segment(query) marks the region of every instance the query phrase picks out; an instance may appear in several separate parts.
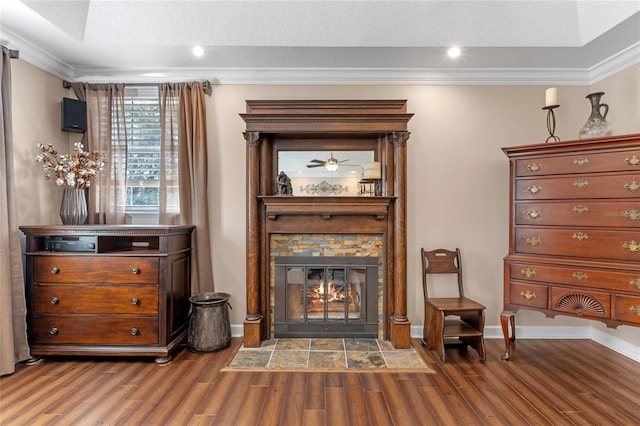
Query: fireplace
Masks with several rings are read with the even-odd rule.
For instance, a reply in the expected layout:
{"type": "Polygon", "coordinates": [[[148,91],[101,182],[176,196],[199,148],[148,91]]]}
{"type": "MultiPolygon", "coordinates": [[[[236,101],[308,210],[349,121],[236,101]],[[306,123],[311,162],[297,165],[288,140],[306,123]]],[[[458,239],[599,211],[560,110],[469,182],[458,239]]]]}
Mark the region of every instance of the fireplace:
{"type": "Polygon", "coordinates": [[[352,332],[379,337],[390,341],[395,348],[407,348],[411,346],[409,321],[407,317],[406,234],[406,143],[409,137],[407,123],[413,114],[407,113],[405,100],[316,100],[275,101],[247,101],[247,111],[240,115],[246,124],[245,138],[247,149],[247,262],[246,281],[247,307],[244,325],[244,347],[259,347],[263,340],[289,333],[311,336],[317,333],[341,335],[352,332]],[[281,194],[277,189],[280,152],[302,151],[372,151],[374,160],[382,165],[380,191],[372,196],[317,196],[281,194]],[[333,246],[308,254],[308,242],[296,247],[293,241],[279,242],[281,235],[294,240],[301,236],[328,236],[328,240],[349,246],[352,236],[358,236],[355,244],[336,254],[333,246]],[[377,275],[375,290],[359,281],[359,292],[348,281],[361,273],[377,275]],[[329,277],[341,280],[337,298],[329,300],[329,277]],[[358,258],[370,257],[374,259],[343,263],[335,259],[323,264],[329,257],[358,258]],[[278,263],[278,274],[286,284],[283,289],[275,290],[276,258],[278,263]],[[326,258],[319,263],[299,262],[302,256],[326,258]],[[376,241],[375,253],[367,253],[366,238],[376,241]],[[338,332],[333,327],[338,323],[342,323],[338,332]],[[285,256],[298,257],[293,260],[284,260],[285,256]]]}
{"type": "Polygon", "coordinates": [[[275,337],[357,337],[378,338],[377,296],[378,282],[378,259],[374,257],[327,257],[285,256],[275,258],[275,316],[274,333],[275,337]]]}

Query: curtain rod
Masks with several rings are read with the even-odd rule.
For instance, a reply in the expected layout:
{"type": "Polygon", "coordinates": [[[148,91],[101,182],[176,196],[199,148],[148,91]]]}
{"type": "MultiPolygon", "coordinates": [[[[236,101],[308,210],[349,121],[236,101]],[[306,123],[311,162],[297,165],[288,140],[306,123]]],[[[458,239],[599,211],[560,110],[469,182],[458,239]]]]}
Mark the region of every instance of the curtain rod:
{"type": "MultiPolygon", "coordinates": [[[[212,85],[210,81],[207,80],[202,82],[203,84],[203,89],[205,94],[210,95],[211,95],[212,89],[212,85]]],[[[161,83],[122,83],[126,86],[156,86],[161,83]]],[[[72,83],[68,81],[64,80],[63,81],[63,87],[67,89],[69,89],[72,87],[72,83]]]]}

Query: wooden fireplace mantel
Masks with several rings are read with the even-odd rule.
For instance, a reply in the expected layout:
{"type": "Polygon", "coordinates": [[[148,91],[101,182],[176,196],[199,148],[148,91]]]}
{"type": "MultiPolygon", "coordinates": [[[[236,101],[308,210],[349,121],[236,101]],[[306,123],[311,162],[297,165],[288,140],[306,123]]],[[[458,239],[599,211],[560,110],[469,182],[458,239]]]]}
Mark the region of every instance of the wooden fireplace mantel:
{"type": "Polygon", "coordinates": [[[245,138],[247,149],[246,163],[247,167],[247,311],[244,326],[244,346],[257,348],[262,341],[270,338],[269,282],[270,276],[270,235],[286,233],[337,234],[357,233],[382,235],[385,247],[384,264],[384,338],[391,341],[395,348],[410,348],[410,323],[407,317],[406,228],[406,143],[409,137],[406,125],[413,115],[406,112],[406,100],[261,100],[246,102],[246,112],[240,115],[246,124],[245,138]],[[276,185],[278,150],[373,150],[375,159],[382,164],[382,196],[367,197],[311,196],[294,196],[276,195],[276,185]]]}

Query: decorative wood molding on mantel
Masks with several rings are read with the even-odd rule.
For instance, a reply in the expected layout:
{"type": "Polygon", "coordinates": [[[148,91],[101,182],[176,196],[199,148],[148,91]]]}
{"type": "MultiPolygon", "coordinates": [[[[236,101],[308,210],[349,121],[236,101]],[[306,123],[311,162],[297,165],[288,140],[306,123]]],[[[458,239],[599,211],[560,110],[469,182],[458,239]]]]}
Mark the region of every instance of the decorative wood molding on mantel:
{"type": "Polygon", "coordinates": [[[386,219],[389,212],[389,207],[393,197],[334,197],[278,196],[262,196],[257,198],[262,200],[265,206],[267,219],[276,220],[278,216],[289,215],[305,215],[318,216],[324,219],[329,219],[333,216],[343,215],[350,216],[372,216],[379,220],[386,219]]]}
{"type": "Polygon", "coordinates": [[[247,177],[247,311],[244,326],[244,347],[259,347],[262,340],[271,338],[269,301],[270,257],[270,235],[291,233],[330,234],[378,234],[384,242],[385,252],[383,258],[385,275],[383,337],[389,340],[396,349],[410,348],[410,323],[407,316],[406,229],[406,142],[410,136],[406,125],[414,114],[407,113],[406,100],[247,100],[245,113],[240,114],[246,125],[245,133],[247,177]],[[336,151],[369,150],[374,151],[374,159],[382,164],[382,197],[298,196],[275,195],[279,150],[305,151],[314,150],[336,151]]]}

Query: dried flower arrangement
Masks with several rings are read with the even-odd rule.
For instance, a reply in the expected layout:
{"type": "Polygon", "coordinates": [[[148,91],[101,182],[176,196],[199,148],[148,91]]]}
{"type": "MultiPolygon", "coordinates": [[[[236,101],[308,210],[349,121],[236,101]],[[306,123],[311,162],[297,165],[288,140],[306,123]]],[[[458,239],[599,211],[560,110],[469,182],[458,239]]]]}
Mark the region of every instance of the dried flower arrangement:
{"type": "Polygon", "coordinates": [[[36,156],[35,160],[42,164],[46,179],[50,179],[55,178],[56,185],[74,189],[81,189],[88,188],[96,174],[104,168],[106,161],[103,155],[97,152],[92,152],[84,151],[84,147],[82,143],[78,142],[74,144],[73,153],[69,155],[59,154],[51,144],[44,145],[38,143],[38,148],[42,153],[36,156]]]}

